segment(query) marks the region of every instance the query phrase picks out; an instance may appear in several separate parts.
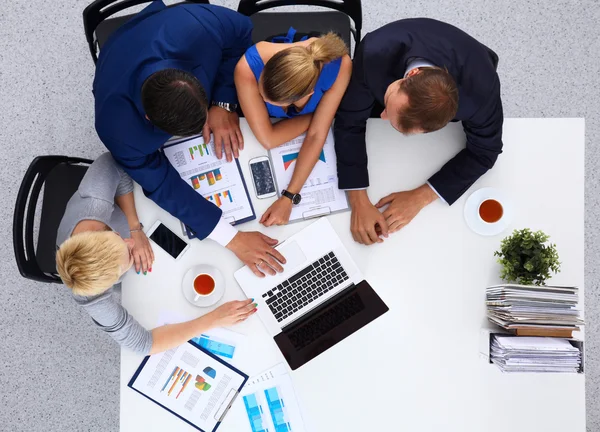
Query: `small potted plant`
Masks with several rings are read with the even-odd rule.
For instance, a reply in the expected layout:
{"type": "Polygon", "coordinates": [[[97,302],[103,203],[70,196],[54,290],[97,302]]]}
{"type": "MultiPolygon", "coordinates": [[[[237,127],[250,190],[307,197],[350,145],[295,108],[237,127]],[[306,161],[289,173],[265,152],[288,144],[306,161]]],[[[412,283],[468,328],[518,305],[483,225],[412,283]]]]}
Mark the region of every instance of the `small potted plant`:
{"type": "Polygon", "coordinates": [[[514,230],[512,235],[502,240],[500,251],[496,251],[494,255],[499,257],[498,261],[502,266],[501,277],[505,282],[527,285],[543,285],[548,278],[560,271],[560,263],[555,244],[547,243],[550,237],[542,231],[532,232],[529,228],[514,230]]]}

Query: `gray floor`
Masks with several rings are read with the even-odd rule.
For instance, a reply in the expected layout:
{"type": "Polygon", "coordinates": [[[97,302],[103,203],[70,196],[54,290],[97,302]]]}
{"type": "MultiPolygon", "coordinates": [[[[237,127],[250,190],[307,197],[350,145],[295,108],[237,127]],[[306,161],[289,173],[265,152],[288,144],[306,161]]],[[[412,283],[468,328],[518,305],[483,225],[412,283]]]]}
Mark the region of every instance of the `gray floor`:
{"type": "MultiPolygon", "coordinates": [[[[4,1],[0,13],[0,151],[2,199],[5,204],[0,210],[0,242],[5,245],[0,251],[1,290],[0,349],[0,431],[75,431],[115,431],[119,424],[119,351],[106,337],[93,329],[88,318],[79,311],[61,286],[37,284],[22,279],[17,271],[11,246],[11,225],[13,205],[22,175],[33,157],[42,154],[62,154],[95,157],[104,150],[95,133],[91,87],[94,71],[84,38],[81,13],[90,0],[23,1],[4,1]]],[[[364,0],[364,33],[393,20],[408,17],[425,16],[445,20],[462,28],[495,50],[500,56],[499,73],[502,81],[504,109],[506,117],[586,117],[587,128],[586,185],[586,234],[587,401],[588,431],[600,431],[600,369],[598,355],[600,344],[598,309],[600,298],[596,290],[600,277],[595,264],[600,256],[600,198],[598,182],[600,124],[599,119],[600,13],[597,1],[485,1],[481,0],[429,1],[364,0]]],[[[235,7],[236,2],[215,0],[214,3],[235,7]]],[[[565,153],[571,143],[565,141],[565,153]]]]}

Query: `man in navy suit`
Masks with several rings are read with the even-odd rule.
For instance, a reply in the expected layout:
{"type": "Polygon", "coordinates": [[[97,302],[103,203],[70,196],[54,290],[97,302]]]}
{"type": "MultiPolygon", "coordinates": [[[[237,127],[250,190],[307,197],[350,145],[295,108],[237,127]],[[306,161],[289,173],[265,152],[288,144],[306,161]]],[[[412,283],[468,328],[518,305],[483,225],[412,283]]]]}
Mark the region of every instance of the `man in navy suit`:
{"type": "Polygon", "coordinates": [[[273,247],[277,241],[257,232],[239,232],[221,218],[222,211],[193,190],[179,175],[159,149],[172,136],[190,136],[201,133],[207,141],[213,132],[217,157],[221,158],[224,152],[229,162],[244,146],[236,112],[237,100],[233,75],[238,60],[251,45],[252,24],[249,18],[225,8],[211,5],[183,4],[167,8],[162,1],[155,1],[116,31],[102,48],[97,65],[93,89],[95,97],[96,129],[100,138],[116,160],[134,180],[142,186],[145,194],[163,208],[192,228],[200,239],[208,237],[229,248],[259,276],[282,271],[281,264],[286,261],[273,247]]]}
{"type": "Polygon", "coordinates": [[[481,176],[493,166],[502,149],[502,133],[503,115],[500,94],[500,82],[496,70],[498,59],[494,52],[464,32],[448,24],[430,19],[419,18],[400,20],[389,24],[365,36],[358,46],[354,61],[351,81],[337,113],[334,130],[340,189],[347,189],[352,210],[351,230],[355,241],[368,245],[383,241],[382,237],[397,231],[410,222],[425,206],[439,198],[451,205],[481,176]],[[466,135],[466,147],[448,162],[423,185],[413,190],[393,193],[372,204],[366,190],[369,184],[365,135],[367,118],[374,112],[390,122],[393,127],[405,135],[432,132],[442,128],[450,121],[461,121],[466,135]]]}

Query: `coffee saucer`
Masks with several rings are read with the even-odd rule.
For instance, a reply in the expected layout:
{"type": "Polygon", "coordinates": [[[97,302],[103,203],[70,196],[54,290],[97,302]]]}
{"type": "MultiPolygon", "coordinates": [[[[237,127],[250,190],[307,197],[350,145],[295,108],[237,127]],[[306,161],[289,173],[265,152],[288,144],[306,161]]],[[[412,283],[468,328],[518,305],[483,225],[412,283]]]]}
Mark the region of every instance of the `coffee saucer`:
{"type": "Polygon", "coordinates": [[[497,235],[506,230],[513,219],[514,215],[514,207],[511,200],[501,190],[489,187],[477,190],[470,195],[465,204],[464,211],[464,217],[467,224],[471,230],[480,235],[485,236],[492,236],[497,235]],[[485,222],[479,214],[479,208],[482,202],[491,199],[498,201],[503,206],[503,215],[497,222],[491,223],[485,222]]]}
{"type": "Polygon", "coordinates": [[[223,296],[225,292],[225,280],[221,272],[214,266],[204,264],[191,267],[185,274],[182,283],[182,291],[185,298],[193,305],[199,307],[208,307],[217,303],[223,296]],[[215,290],[209,295],[200,297],[197,301],[193,301],[196,295],[193,285],[195,277],[201,274],[208,274],[215,280],[215,290]]]}

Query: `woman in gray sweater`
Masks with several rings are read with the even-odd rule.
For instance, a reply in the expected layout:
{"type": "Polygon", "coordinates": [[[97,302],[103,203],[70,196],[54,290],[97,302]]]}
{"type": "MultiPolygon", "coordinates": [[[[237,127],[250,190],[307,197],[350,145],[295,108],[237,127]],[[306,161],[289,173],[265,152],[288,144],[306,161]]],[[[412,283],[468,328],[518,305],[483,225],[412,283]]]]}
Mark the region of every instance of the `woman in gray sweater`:
{"type": "Polygon", "coordinates": [[[208,314],[183,323],[162,326],[149,331],[141,326],[116,299],[113,292],[123,276],[134,264],[138,274],[152,271],[153,254],[150,243],[142,229],[136,213],[133,194],[133,181],[115,162],[109,153],[103,153],[88,169],[78,189],[68,203],[57,234],[57,270],[65,285],[71,289],[76,302],[86,310],[99,328],[106,332],[120,344],[143,355],[152,354],[173,348],[211,328],[231,325],[243,321],[257,310],[253,300],[227,302],[208,314]]]}

